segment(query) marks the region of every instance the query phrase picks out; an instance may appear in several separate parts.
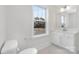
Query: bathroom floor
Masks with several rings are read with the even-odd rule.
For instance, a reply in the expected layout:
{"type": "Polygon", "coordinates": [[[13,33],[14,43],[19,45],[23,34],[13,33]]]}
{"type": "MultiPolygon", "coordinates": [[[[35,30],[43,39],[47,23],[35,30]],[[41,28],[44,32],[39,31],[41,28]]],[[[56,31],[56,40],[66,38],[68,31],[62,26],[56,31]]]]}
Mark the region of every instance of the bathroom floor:
{"type": "Polygon", "coordinates": [[[73,54],[73,53],[63,48],[57,47],[59,46],[52,45],[50,46],[45,48],[39,51],[38,54],[73,54]]]}

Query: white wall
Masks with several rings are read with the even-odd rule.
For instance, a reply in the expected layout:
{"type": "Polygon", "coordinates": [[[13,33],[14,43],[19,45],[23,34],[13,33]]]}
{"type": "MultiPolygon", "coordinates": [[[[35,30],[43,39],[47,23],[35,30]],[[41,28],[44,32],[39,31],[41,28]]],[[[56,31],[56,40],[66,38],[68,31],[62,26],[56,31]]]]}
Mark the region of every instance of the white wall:
{"type": "Polygon", "coordinates": [[[79,30],[79,6],[77,6],[77,10],[75,19],[72,21],[75,21],[75,25],[74,23],[75,28],[78,28],[79,30]]]}
{"type": "Polygon", "coordinates": [[[72,28],[77,28],[76,22],[77,20],[77,15],[76,14],[78,13],[73,13],[75,14],[70,14],[69,17],[69,26],[67,27],[72,28]]]}
{"type": "Polygon", "coordinates": [[[7,30],[6,26],[7,28],[6,24],[7,26],[6,21],[6,16],[5,18],[6,14],[5,10],[6,12],[5,7],[5,6],[0,6],[0,48],[1,46],[4,41],[5,39],[6,41],[7,35],[6,36],[7,30]]]}
{"type": "Polygon", "coordinates": [[[55,21],[55,6],[42,6],[48,8],[49,12],[49,17],[48,15],[49,19],[48,18],[49,22],[49,25],[48,23],[49,27],[49,35],[41,37],[35,38],[32,37],[32,6],[31,5],[29,6],[30,5],[24,6],[20,6],[22,5],[18,6],[7,6],[6,9],[7,13],[6,11],[6,16],[8,28],[7,36],[8,34],[8,39],[17,39],[19,43],[19,48],[24,49],[24,48],[33,47],[40,49],[41,49],[50,45],[51,36],[51,32],[54,31],[56,26],[55,21]]]}

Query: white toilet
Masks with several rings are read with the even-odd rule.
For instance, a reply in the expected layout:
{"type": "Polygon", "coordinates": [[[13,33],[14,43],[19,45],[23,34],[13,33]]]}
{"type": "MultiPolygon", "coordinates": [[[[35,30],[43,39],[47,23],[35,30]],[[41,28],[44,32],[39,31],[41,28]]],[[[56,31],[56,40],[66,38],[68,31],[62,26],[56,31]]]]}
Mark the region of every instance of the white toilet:
{"type": "Polygon", "coordinates": [[[22,50],[24,51],[19,52],[19,54],[37,54],[37,49],[35,48],[30,48],[26,49],[22,50]]]}
{"type": "Polygon", "coordinates": [[[18,43],[17,40],[7,40],[4,44],[4,45],[1,51],[1,54],[17,54],[18,51],[20,51],[19,54],[37,54],[37,49],[35,48],[28,48],[21,51],[20,50],[18,47],[18,43]]]}

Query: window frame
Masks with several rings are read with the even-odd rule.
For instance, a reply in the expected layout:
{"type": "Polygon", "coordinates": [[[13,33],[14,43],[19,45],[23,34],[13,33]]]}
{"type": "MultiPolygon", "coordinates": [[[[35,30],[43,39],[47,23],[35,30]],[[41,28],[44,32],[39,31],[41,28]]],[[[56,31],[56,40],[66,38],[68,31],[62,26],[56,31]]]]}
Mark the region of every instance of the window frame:
{"type": "Polygon", "coordinates": [[[42,34],[34,35],[34,18],[33,14],[34,16],[33,11],[33,5],[32,8],[32,17],[33,15],[32,20],[32,37],[39,37],[48,35],[49,30],[48,27],[48,8],[37,5],[34,5],[34,6],[42,8],[45,8],[46,9],[45,13],[46,11],[45,15],[46,14],[45,18],[46,16],[45,21],[46,25],[45,23],[46,29],[45,27],[46,33],[42,34]]]}

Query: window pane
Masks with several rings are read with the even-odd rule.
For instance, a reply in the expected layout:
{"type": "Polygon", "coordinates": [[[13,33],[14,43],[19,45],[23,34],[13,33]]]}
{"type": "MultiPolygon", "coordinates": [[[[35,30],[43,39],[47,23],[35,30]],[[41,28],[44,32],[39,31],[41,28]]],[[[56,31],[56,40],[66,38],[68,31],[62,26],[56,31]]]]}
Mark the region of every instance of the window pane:
{"type": "Polygon", "coordinates": [[[33,6],[33,16],[36,17],[38,16],[38,7],[37,6],[33,6]]]}
{"type": "Polygon", "coordinates": [[[46,15],[46,11],[47,10],[43,9],[43,14],[42,16],[45,20],[46,15]]]}
{"type": "Polygon", "coordinates": [[[42,17],[43,15],[43,8],[39,7],[39,17],[42,17]]]}

